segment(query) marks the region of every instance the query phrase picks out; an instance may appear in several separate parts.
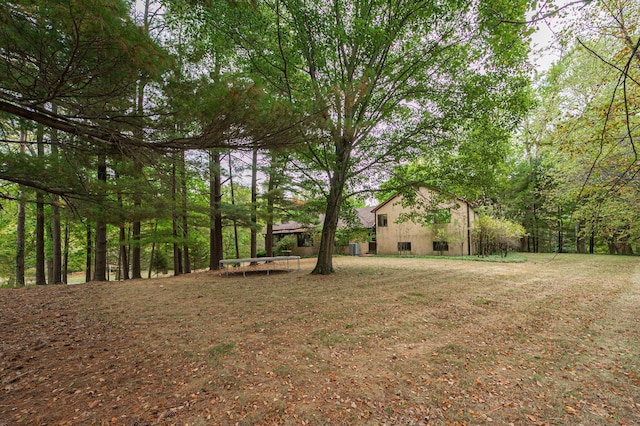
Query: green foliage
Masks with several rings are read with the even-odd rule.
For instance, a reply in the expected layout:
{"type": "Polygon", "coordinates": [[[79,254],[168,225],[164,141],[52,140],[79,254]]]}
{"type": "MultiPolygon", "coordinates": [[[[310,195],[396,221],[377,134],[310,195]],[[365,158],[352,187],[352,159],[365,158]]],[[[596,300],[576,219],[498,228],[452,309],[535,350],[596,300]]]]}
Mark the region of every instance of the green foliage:
{"type": "Polygon", "coordinates": [[[497,218],[483,214],[473,223],[472,232],[473,240],[476,245],[476,252],[484,256],[492,255],[498,253],[503,256],[507,256],[508,252],[517,248],[520,244],[520,240],[525,234],[525,230],[521,225],[504,219],[497,218]]]}
{"type": "Polygon", "coordinates": [[[169,268],[169,259],[162,249],[158,249],[154,252],[154,256],[151,260],[151,266],[153,270],[157,273],[161,272],[164,274],[166,274],[169,268]]]}
{"type": "MultiPolygon", "coordinates": [[[[234,41],[242,52],[237,65],[245,68],[245,75],[267,90],[290,102],[289,107],[305,120],[298,129],[305,142],[304,148],[295,150],[290,159],[296,181],[315,198],[316,194],[325,199],[327,228],[335,227],[341,205],[361,186],[373,183],[399,161],[458,145],[458,134],[480,126],[477,138],[485,134],[486,147],[496,146],[495,136],[502,127],[508,133],[518,121],[519,114],[513,111],[523,105],[527,85],[523,65],[527,49],[520,26],[500,25],[499,15],[524,18],[527,1],[491,2],[487,9],[476,10],[473,3],[459,1],[410,3],[378,1],[332,2],[294,0],[274,5],[267,2],[237,2],[229,7],[228,2],[212,1],[189,10],[200,19],[198,24],[214,29],[209,45],[212,50],[221,34],[234,41]],[[493,133],[486,130],[494,122],[493,133]]],[[[321,241],[318,273],[331,273],[330,257],[324,256],[335,241],[321,241]]]]}
{"type": "Polygon", "coordinates": [[[287,235],[278,241],[275,246],[275,254],[279,254],[283,251],[290,251],[296,248],[297,244],[297,240],[296,236],[292,235],[287,235]]]}

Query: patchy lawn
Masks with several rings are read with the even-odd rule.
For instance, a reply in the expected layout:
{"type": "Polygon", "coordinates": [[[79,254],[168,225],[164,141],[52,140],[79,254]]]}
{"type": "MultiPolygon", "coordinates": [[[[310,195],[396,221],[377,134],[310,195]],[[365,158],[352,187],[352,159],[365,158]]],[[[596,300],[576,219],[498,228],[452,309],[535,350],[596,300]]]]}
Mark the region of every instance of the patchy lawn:
{"type": "Polygon", "coordinates": [[[172,278],[112,283],[0,290],[0,425],[25,424],[203,425],[210,424],[356,424],[360,425],[473,424],[636,424],[640,411],[640,258],[578,255],[528,255],[528,262],[505,264],[455,261],[446,259],[336,258],[337,273],[329,277],[309,275],[314,260],[303,260],[301,272],[223,276],[208,272],[172,278]]]}

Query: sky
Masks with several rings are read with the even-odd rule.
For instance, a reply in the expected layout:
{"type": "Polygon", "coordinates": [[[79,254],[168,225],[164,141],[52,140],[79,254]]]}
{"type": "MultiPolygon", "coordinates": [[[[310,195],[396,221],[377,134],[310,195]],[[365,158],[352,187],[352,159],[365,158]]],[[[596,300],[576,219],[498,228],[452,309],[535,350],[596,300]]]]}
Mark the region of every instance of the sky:
{"type": "MultiPolygon", "coordinates": [[[[549,1],[540,2],[542,10],[540,12],[545,13],[545,8],[547,3],[555,3],[558,8],[564,8],[563,12],[567,17],[564,19],[554,15],[538,22],[534,24],[537,29],[532,36],[530,60],[538,72],[543,72],[549,69],[553,63],[560,59],[560,46],[556,39],[556,35],[563,29],[563,24],[568,21],[564,20],[569,19],[578,12],[580,8],[584,7],[584,3],[574,0],[547,0],[549,1]]],[[[536,12],[531,12],[527,15],[527,19],[532,19],[536,12]]]]}

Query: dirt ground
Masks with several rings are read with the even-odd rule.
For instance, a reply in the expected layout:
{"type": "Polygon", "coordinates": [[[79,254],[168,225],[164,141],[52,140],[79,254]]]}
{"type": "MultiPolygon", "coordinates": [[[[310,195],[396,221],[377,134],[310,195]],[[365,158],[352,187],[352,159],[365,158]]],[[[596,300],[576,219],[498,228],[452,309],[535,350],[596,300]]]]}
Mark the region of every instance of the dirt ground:
{"type": "Polygon", "coordinates": [[[310,276],[313,260],[304,260],[300,272],[222,276],[212,272],[149,280],[0,290],[0,425],[166,425],[303,425],[344,424],[366,425],[479,424],[549,425],[638,424],[640,410],[640,258],[578,255],[537,255],[523,263],[505,264],[433,259],[377,258],[335,258],[336,275],[310,276]]]}

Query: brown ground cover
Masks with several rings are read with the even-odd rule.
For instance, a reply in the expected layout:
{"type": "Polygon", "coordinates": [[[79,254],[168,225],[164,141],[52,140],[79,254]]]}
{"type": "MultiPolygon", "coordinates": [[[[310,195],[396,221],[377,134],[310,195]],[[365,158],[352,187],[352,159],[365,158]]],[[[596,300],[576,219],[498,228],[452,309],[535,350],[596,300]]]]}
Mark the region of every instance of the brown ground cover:
{"type": "Polygon", "coordinates": [[[114,425],[301,424],[411,425],[418,424],[635,424],[640,417],[640,263],[637,258],[578,255],[536,256],[516,265],[439,259],[365,258],[336,258],[337,273],[331,276],[310,276],[313,260],[303,260],[301,272],[223,276],[209,272],[152,280],[0,290],[0,425],[110,424],[114,425]]]}

